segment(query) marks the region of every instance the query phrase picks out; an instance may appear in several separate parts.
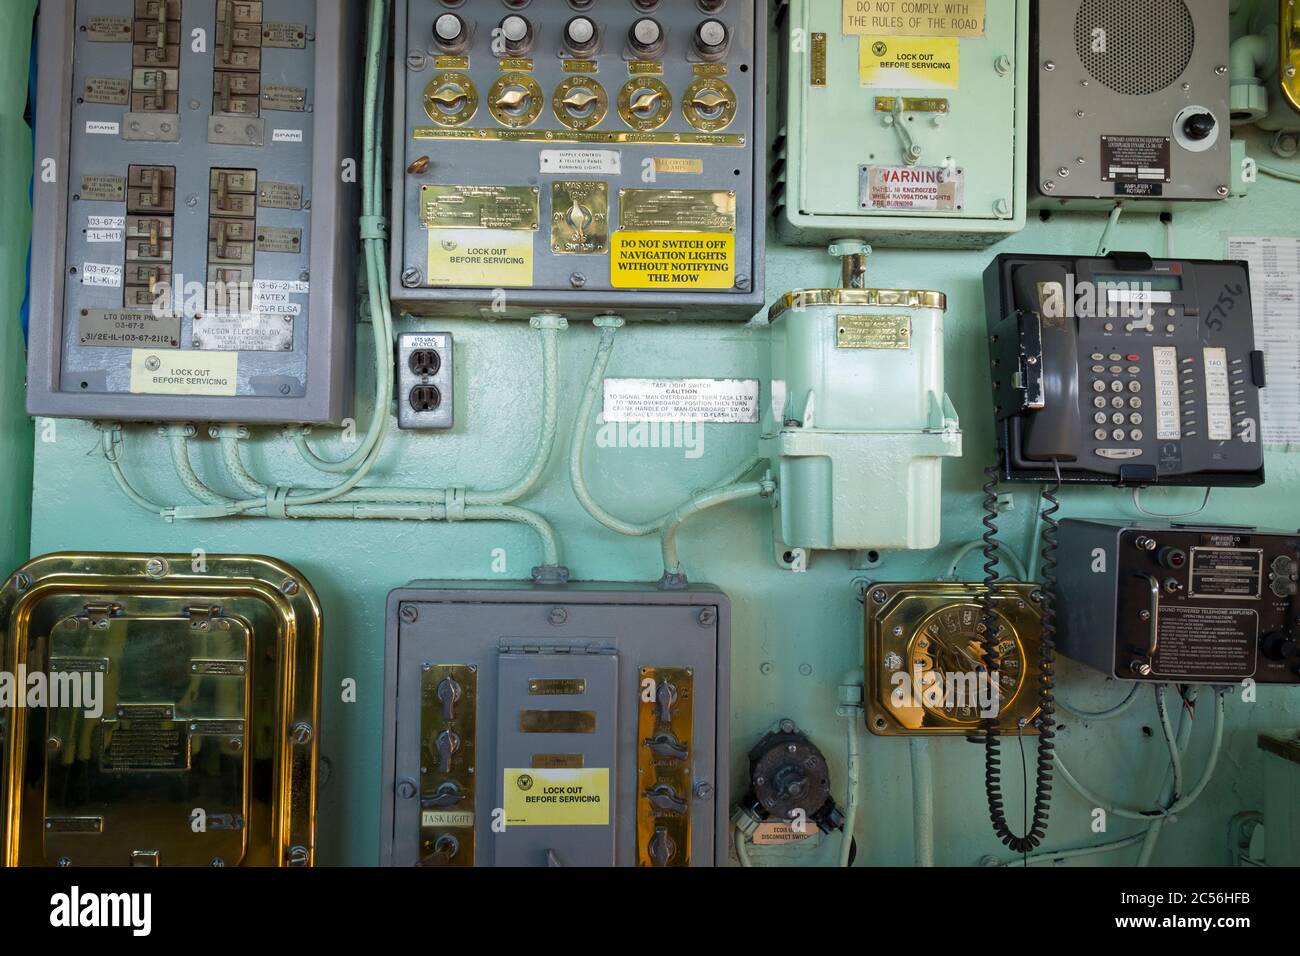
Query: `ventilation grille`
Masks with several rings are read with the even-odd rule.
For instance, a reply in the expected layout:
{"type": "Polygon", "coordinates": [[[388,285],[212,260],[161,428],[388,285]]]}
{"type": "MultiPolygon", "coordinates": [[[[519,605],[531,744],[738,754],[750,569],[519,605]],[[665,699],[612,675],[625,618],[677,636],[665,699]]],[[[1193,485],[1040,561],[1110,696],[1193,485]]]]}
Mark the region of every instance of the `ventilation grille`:
{"type": "Polygon", "coordinates": [[[1090,75],[1112,90],[1125,95],[1148,95],[1164,89],[1176,81],[1186,70],[1194,51],[1195,33],[1193,18],[1184,0],[1083,0],[1075,22],[1075,39],[1078,55],[1090,75]],[[1104,41],[1104,51],[1098,47],[1104,41]]]}

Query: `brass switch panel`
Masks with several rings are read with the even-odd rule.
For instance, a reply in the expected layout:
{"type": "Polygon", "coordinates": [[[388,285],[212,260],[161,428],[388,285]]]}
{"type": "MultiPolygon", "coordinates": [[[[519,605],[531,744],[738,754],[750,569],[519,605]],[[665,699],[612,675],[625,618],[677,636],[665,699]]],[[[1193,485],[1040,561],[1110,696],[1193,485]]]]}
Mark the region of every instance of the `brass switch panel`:
{"type": "Polygon", "coordinates": [[[1281,19],[1279,30],[1281,44],[1279,76],[1284,98],[1293,110],[1300,112],[1300,7],[1293,3],[1282,3],[1281,8],[1281,19]]]}
{"type": "Polygon", "coordinates": [[[315,592],[297,570],[266,557],[207,555],[204,570],[192,570],[192,555],[91,554],[53,554],[30,562],[10,576],[0,591],[0,643],[6,672],[46,673],[49,686],[75,687],[77,693],[10,711],[0,763],[0,814],[3,818],[3,861],[7,866],[287,866],[313,863],[321,616],[315,592]]]}
{"type": "Polygon", "coordinates": [[[685,867],[690,865],[691,853],[692,763],[694,672],[691,668],[641,667],[640,672],[640,690],[637,727],[638,757],[637,790],[637,862],[642,867],[685,867]]]}
{"type": "Polygon", "coordinates": [[[552,184],[551,206],[552,210],[551,247],[553,253],[580,255],[602,254],[608,251],[609,231],[609,194],[607,182],[583,181],[557,181],[552,184]]]}
{"type": "Polygon", "coordinates": [[[475,863],[475,830],[477,690],[477,666],[464,664],[430,664],[423,665],[421,676],[420,865],[439,867],[470,867],[475,863]]]}
{"type": "MultiPolygon", "coordinates": [[[[983,712],[993,712],[993,685],[985,674],[983,646],[985,586],[976,584],[922,582],[871,585],[866,596],[867,726],[875,735],[953,735],[978,733],[983,712]]],[[[1041,635],[1041,593],[1037,584],[1007,583],[995,587],[993,612],[999,639],[999,658],[995,673],[1000,731],[1005,734],[1037,734],[1039,660],[1041,635]]]]}

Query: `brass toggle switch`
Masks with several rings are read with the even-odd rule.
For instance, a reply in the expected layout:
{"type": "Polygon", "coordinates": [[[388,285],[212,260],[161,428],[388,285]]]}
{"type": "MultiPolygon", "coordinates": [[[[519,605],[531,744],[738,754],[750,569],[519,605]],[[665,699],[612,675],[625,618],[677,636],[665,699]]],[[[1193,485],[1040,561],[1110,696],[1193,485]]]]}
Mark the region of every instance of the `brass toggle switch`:
{"type": "Polygon", "coordinates": [[[440,773],[450,773],[452,756],[460,749],[461,742],[460,735],[449,729],[441,732],[436,739],[436,745],[438,756],[438,767],[440,773]]]}
{"type": "Polygon", "coordinates": [[[436,693],[442,706],[442,717],[444,721],[452,721],[455,717],[455,705],[462,697],[462,690],[458,682],[452,676],[447,676],[438,684],[436,693]]]}
{"type": "Polygon", "coordinates": [[[689,805],[687,801],[677,793],[671,785],[665,784],[658,784],[645,791],[644,796],[655,809],[667,811],[677,814],[682,814],[686,812],[689,805]]]}
{"type": "Polygon", "coordinates": [[[662,96],[661,91],[644,91],[635,97],[630,106],[631,111],[643,115],[647,115],[653,112],[657,108],[662,96]]]}

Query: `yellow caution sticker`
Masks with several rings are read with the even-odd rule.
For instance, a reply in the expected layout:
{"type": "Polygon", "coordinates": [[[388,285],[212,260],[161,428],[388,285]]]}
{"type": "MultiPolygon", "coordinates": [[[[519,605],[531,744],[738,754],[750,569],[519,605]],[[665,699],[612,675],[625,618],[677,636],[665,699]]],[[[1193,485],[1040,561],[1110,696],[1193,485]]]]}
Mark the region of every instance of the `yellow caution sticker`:
{"type": "Polygon", "coordinates": [[[635,232],[625,231],[612,234],[610,257],[611,286],[624,289],[730,289],[735,284],[735,236],[730,233],[663,232],[651,231],[635,232]]]}
{"type": "Polygon", "coordinates": [[[213,351],[176,351],[145,349],[132,350],[130,388],[131,393],[140,394],[193,395],[204,396],[236,396],[237,389],[238,353],[213,351]]]}
{"type": "Polygon", "coordinates": [[[534,253],[534,234],[531,230],[436,228],[428,231],[428,272],[426,281],[429,286],[506,287],[530,287],[533,283],[534,253]]]}
{"type": "Polygon", "coordinates": [[[860,40],[859,68],[861,85],[867,87],[903,88],[914,90],[955,89],[959,86],[960,66],[960,41],[957,37],[915,38],[884,36],[862,36],[860,40]]]}
{"type": "Polygon", "coordinates": [[[848,35],[881,35],[906,36],[981,37],[985,35],[986,13],[986,0],[843,0],[843,34],[848,35]]]}
{"type": "Polygon", "coordinates": [[[610,823],[610,789],[608,768],[506,768],[504,772],[504,808],[506,826],[604,826],[610,823]]]}

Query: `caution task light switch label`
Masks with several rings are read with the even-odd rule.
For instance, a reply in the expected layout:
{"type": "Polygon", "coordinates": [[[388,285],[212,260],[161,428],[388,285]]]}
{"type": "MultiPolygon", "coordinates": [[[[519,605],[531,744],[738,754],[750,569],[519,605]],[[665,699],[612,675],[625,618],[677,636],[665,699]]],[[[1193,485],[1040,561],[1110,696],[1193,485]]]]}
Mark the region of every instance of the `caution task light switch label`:
{"type": "Polygon", "coordinates": [[[610,785],[608,768],[537,768],[517,769],[506,768],[504,772],[504,809],[506,826],[607,826],[610,822],[610,785]]]}
{"type": "Polygon", "coordinates": [[[623,231],[612,235],[610,269],[612,287],[623,289],[731,289],[735,283],[735,236],[730,233],[708,233],[641,231],[623,231]]]}

